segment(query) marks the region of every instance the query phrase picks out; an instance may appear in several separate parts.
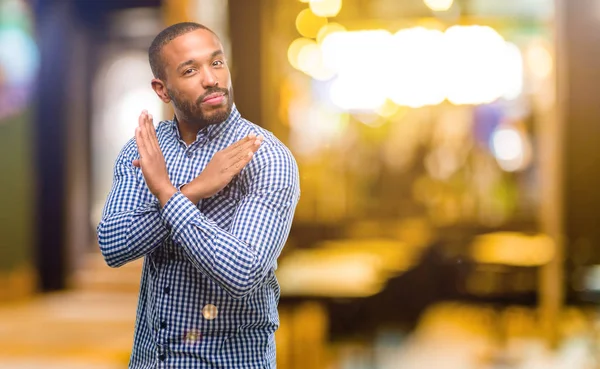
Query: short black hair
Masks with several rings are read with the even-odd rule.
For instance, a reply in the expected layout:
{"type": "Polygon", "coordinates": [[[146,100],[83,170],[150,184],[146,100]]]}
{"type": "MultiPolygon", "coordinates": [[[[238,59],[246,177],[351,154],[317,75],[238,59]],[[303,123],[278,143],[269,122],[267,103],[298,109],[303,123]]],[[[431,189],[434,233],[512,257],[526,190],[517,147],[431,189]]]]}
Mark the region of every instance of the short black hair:
{"type": "Polygon", "coordinates": [[[154,77],[163,80],[165,80],[164,62],[161,56],[162,48],[174,39],[186,33],[200,29],[203,29],[215,34],[211,29],[201,24],[193,22],[182,22],[171,25],[163,30],[155,37],[150,46],[148,52],[150,66],[154,77]]]}

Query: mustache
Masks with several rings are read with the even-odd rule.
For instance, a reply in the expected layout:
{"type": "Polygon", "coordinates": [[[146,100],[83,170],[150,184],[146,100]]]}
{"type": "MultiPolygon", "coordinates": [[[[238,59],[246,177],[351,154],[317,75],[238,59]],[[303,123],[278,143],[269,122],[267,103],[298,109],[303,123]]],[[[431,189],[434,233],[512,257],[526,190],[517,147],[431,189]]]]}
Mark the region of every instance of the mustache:
{"type": "Polygon", "coordinates": [[[211,94],[218,93],[222,93],[226,96],[230,95],[229,94],[229,90],[228,89],[215,87],[208,90],[196,100],[197,104],[201,104],[204,99],[211,94]]]}

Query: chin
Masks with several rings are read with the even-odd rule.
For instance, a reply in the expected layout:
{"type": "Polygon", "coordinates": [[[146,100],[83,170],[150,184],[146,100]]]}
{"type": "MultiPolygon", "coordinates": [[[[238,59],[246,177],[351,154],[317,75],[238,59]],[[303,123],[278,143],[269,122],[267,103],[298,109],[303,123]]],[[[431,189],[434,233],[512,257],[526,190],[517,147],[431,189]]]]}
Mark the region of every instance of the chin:
{"type": "Polygon", "coordinates": [[[204,116],[207,122],[208,120],[209,124],[215,124],[220,123],[226,120],[228,117],[230,113],[229,108],[228,110],[228,105],[221,105],[223,106],[214,107],[208,112],[204,112],[204,116]]]}
{"type": "Polygon", "coordinates": [[[226,105],[220,105],[222,106],[217,106],[213,107],[207,111],[203,112],[206,117],[211,117],[223,115],[227,115],[228,113],[228,106],[226,105]]]}

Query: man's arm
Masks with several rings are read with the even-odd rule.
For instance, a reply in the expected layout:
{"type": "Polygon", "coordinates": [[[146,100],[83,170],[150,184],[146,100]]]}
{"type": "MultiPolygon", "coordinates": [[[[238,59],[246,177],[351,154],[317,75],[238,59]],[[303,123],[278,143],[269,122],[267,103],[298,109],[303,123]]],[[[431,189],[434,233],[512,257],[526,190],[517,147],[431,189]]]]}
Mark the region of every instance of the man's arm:
{"type": "Polygon", "coordinates": [[[262,137],[248,136],[216,154],[199,176],[179,191],[169,182],[163,155],[159,147],[151,117],[145,117],[136,130],[136,138],[141,159],[134,164],[140,167],[148,188],[158,199],[163,207],[161,214],[170,229],[172,239],[183,247],[191,261],[199,270],[219,284],[235,298],[241,298],[249,294],[262,280],[275,263],[288,236],[296,204],[299,198],[299,182],[297,165],[291,153],[282,146],[273,145],[253,159],[262,142],[262,137]],[[220,191],[249,163],[252,157],[254,164],[247,172],[249,186],[247,194],[238,206],[230,231],[225,231],[204,216],[196,206],[197,201],[220,191]]]}
{"type": "MultiPolygon", "coordinates": [[[[156,135],[151,115],[144,111],[140,116],[135,135],[135,141],[140,158],[132,161],[133,142],[120,153],[115,165],[113,185],[103,211],[102,219],[97,229],[100,249],[108,265],[112,267],[118,267],[149,253],[163,243],[170,233],[160,215],[160,206],[165,204],[177,190],[170,182],[165,162],[156,135]],[[151,200],[142,203],[147,188],[156,197],[151,200]],[[139,181],[134,167],[140,168],[144,177],[144,181],[139,181]]],[[[253,154],[260,146],[262,138],[249,135],[216,154],[199,178],[200,186],[194,186],[193,198],[191,193],[186,194],[197,204],[201,198],[208,197],[222,189],[250,160],[253,154]]]]}
{"type": "Polygon", "coordinates": [[[101,221],[97,228],[98,239],[101,252],[110,267],[119,267],[144,255],[151,252],[165,240],[169,233],[159,213],[159,202],[155,199],[143,203],[142,199],[147,187],[143,181],[139,181],[126,147],[119,155],[115,163],[113,184],[104,207],[101,221]]]}
{"type": "Polygon", "coordinates": [[[171,229],[173,240],[183,248],[191,261],[202,273],[208,276],[221,286],[234,298],[242,298],[252,292],[274,266],[289,234],[295,208],[299,198],[298,170],[295,160],[289,152],[281,147],[271,148],[264,147],[264,151],[255,156],[254,173],[250,173],[248,194],[242,199],[236,211],[230,231],[225,231],[203,215],[191,200],[180,192],[175,193],[163,207],[162,217],[171,229]]]}

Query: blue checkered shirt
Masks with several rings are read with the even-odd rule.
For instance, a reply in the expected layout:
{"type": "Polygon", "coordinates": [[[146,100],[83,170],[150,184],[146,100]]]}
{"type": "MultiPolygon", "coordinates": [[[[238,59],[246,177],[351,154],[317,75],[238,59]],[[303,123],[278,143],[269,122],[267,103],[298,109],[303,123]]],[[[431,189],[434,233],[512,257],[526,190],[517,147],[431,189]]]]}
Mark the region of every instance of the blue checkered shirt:
{"type": "Polygon", "coordinates": [[[272,368],[276,366],[274,333],[279,326],[278,305],[280,290],[274,273],[277,267],[277,260],[288,237],[295,208],[300,196],[297,164],[289,150],[268,131],[242,118],[235,107],[227,120],[199,131],[195,142],[188,146],[180,137],[176,121],[162,121],[157,128],[158,141],[165,158],[171,182],[178,188],[197,177],[215,153],[251,133],[265,136],[262,145],[247,166],[219,193],[195,205],[179,191],[162,207],[146,186],[141,170],[132,165],[132,161],[139,158],[135,139],[130,140],[121,151],[115,163],[114,180],[97,229],[100,249],[108,265],[117,267],[144,256],[133,348],[129,368],[272,368]]]}

